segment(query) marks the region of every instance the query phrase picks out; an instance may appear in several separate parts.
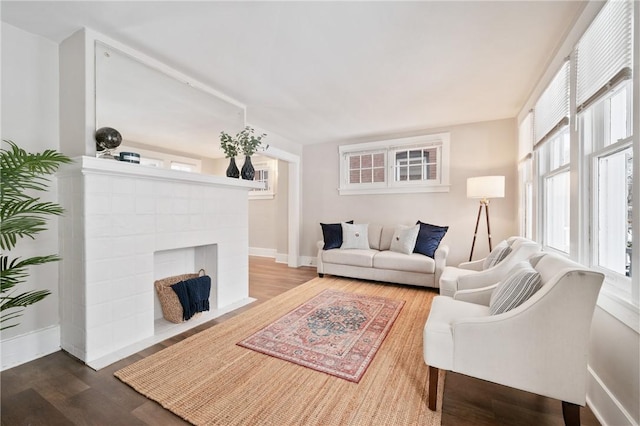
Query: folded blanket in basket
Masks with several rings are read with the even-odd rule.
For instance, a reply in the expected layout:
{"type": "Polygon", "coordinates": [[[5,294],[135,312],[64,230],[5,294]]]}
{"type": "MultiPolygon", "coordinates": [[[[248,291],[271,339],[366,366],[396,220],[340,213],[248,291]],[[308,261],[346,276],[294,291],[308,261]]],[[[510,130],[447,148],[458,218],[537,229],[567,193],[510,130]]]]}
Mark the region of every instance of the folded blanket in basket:
{"type": "Polygon", "coordinates": [[[209,276],[205,275],[200,277],[194,278],[179,282],[171,286],[171,287],[175,292],[183,308],[183,318],[185,321],[191,318],[195,313],[209,310],[209,299],[211,284],[211,280],[209,276]]]}

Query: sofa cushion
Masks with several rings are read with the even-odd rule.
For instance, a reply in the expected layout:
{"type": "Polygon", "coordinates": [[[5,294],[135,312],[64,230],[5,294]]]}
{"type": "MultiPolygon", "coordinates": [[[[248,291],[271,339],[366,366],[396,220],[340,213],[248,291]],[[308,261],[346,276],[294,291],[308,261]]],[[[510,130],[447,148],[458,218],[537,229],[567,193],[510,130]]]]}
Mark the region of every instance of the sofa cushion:
{"type": "Polygon", "coordinates": [[[382,225],[373,224],[369,224],[368,231],[369,244],[369,248],[377,250],[381,249],[380,248],[380,241],[382,229],[382,225]]]}
{"type": "MultiPolygon", "coordinates": [[[[328,250],[342,247],[341,246],[343,241],[342,227],[341,223],[336,223],[328,224],[320,223],[322,229],[324,245],[323,249],[328,250]]],[[[353,220],[346,222],[347,223],[353,223],[353,220]]]]}
{"type": "Polygon", "coordinates": [[[386,250],[390,250],[392,238],[396,229],[395,226],[384,226],[381,233],[379,250],[383,251],[386,250]]]}
{"type": "Polygon", "coordinates": [[[368,230],[368,224],[352,224],[342,223],[343,242],[340,248],[343,249],[369,249],[368,230]]]}
{"type": "Polygon", "coordinates": [[[435,269],[435,262],[433,259],[423,255],[414,253],[408,254],[404,254],[391,251],[380,251],[373,257],[373,267],[379,269],[384,269],[422,273],[434,273],[435,269]]]}
{"type": "Polygon", "coordinates": [[[416,240],[420,229],[419,225],[417,225],[412,227],[402,226],[397,227],[392,238],[390,249],[392,251],[405,254],[412,254],[415,247],[416,240]]]}
{"type": "Polygon", "coordinates": [[[415,253],[419,253],[433,258],[440,243],[448,230],[448,226],[438,226],[418,221],[417,223],[420,227],[414,250],[415,253]]]}
{"type": "Polygon", "coordinates": [[[346,250],[331,250],[322,252],[322,258],[323,262],[327,263],[340,264],[352,266],[368,267],[372,267],[374,257],[378,252],[377,250],[365,249],[350,249],[346,250]]]}

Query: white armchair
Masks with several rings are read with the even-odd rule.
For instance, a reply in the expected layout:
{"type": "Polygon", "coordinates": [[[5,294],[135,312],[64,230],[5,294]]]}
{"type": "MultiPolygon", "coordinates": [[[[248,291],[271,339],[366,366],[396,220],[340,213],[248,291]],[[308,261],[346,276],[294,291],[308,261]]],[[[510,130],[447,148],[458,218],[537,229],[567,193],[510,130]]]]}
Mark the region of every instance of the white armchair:
{"type": "MultiPolygon", "coordinates": [[[[461,290],[480,288],[499,282],[511,269],[514,265],[523,260],[527,259],[540,251],[540,246],[535,242],[526,238],[520,237],[511,237],[506,240],[506,243],[511,249],[510,253],[494,266],[486,268],[487,258],[469,262],[462,262],[458,267],[448,266],[444,268],[439,282],[440,294],[446,296],[452,297],[456,291],[461,290]]],[[[500,243],[492,252],[492,254],[499,250],[500,243]]]]}
{"type": "Polygon", "coordinates": [[[561,400],[566,424],[579,424],[579,407],[585,405],[586,397],[588,344],[591,322],[598,295],[604,276],[558,255],[542,254],[531,259],[532,266],[540,274],[541,288],[519,306],[505,312],[491,315],[488,301],[497,284],[484,288],[457,292],[453,297],[435,296],[424,330],[424,359],[429,368],[429,408],[435,411],[438,369],[443,369],[561,400]]]}

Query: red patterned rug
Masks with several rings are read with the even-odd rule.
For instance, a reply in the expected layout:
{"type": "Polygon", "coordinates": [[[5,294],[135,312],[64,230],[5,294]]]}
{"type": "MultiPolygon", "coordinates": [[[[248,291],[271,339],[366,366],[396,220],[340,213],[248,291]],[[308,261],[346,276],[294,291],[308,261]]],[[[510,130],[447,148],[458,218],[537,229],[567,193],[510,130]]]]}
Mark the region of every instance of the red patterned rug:
{"type": "Polygon", "coordinates": [[[357,383],[361,378],[382,343],[403,306],[404,301],[327,289],[256,333],[238,343],[238,345],[357,383]]]}

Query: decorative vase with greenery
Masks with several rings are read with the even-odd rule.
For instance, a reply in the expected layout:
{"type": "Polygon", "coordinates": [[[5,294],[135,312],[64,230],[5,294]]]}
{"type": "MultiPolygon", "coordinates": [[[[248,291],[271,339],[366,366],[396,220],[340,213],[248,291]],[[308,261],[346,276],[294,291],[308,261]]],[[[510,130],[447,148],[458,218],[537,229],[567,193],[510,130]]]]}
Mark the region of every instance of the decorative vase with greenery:
{"type": "MultiPolygon", "coordinates": [[[[235,162],[229,153],[234,153],[234,157],[240,150],[245,156],[245,161],[241,171],[242,178],[246,180],[253,180],[255,175],[255,170],[251,162],[251,156],[262,146],[262,141],[267,135],[264,133],[256,136],[254,129],[248,126],[235,135],[235,139],[223,131],[220,136],[221,140],[221,147],[228,159],[230,156],[235,166],[235,162]],[[231,149],[233,146],[234,150],[231,149]]],[[[227,176],[229,176],[229,169],[227,169],[227,176]]]]}
{"type": "Polygon", "coordinates": [[[230,162],[228,167],[226,171],[226,176],[233,178],[239,178],[240,173],[235,161],[235,157],[238,155],[239,149],[238,145],[237,140],[232,137],[228,134],[222,131],[220,135],[221,147],[225,155],[225,158],[230,158],[230,162]]]}
{"type": "Polygon", "coordinates": [[[9,147],[0,149],[0,247],[2,251],[0,258],[0,330],[8,329],[20,323],[4,324],[21,316],[26,307],[41,300],[51,293],[47,290],[35,290],[20,292],[16,287],[27,280],[30,267],[60,260],[57,255],[36,256],[24,259],[9,256],[15,247],[19,238],[28,237],[34,240],[36,234],[47,229],[46,222],[50,216],[62,215],[63,211],[62,207],[56,203],[41,201],[39,197],[33,196],[35,192],[48,190],[48,176],[54,173],[62,164],[72,162],[70,158],[54,150],[46,150],[41,153],[28,153],[11,141],[2,140],[9,147]]]}

